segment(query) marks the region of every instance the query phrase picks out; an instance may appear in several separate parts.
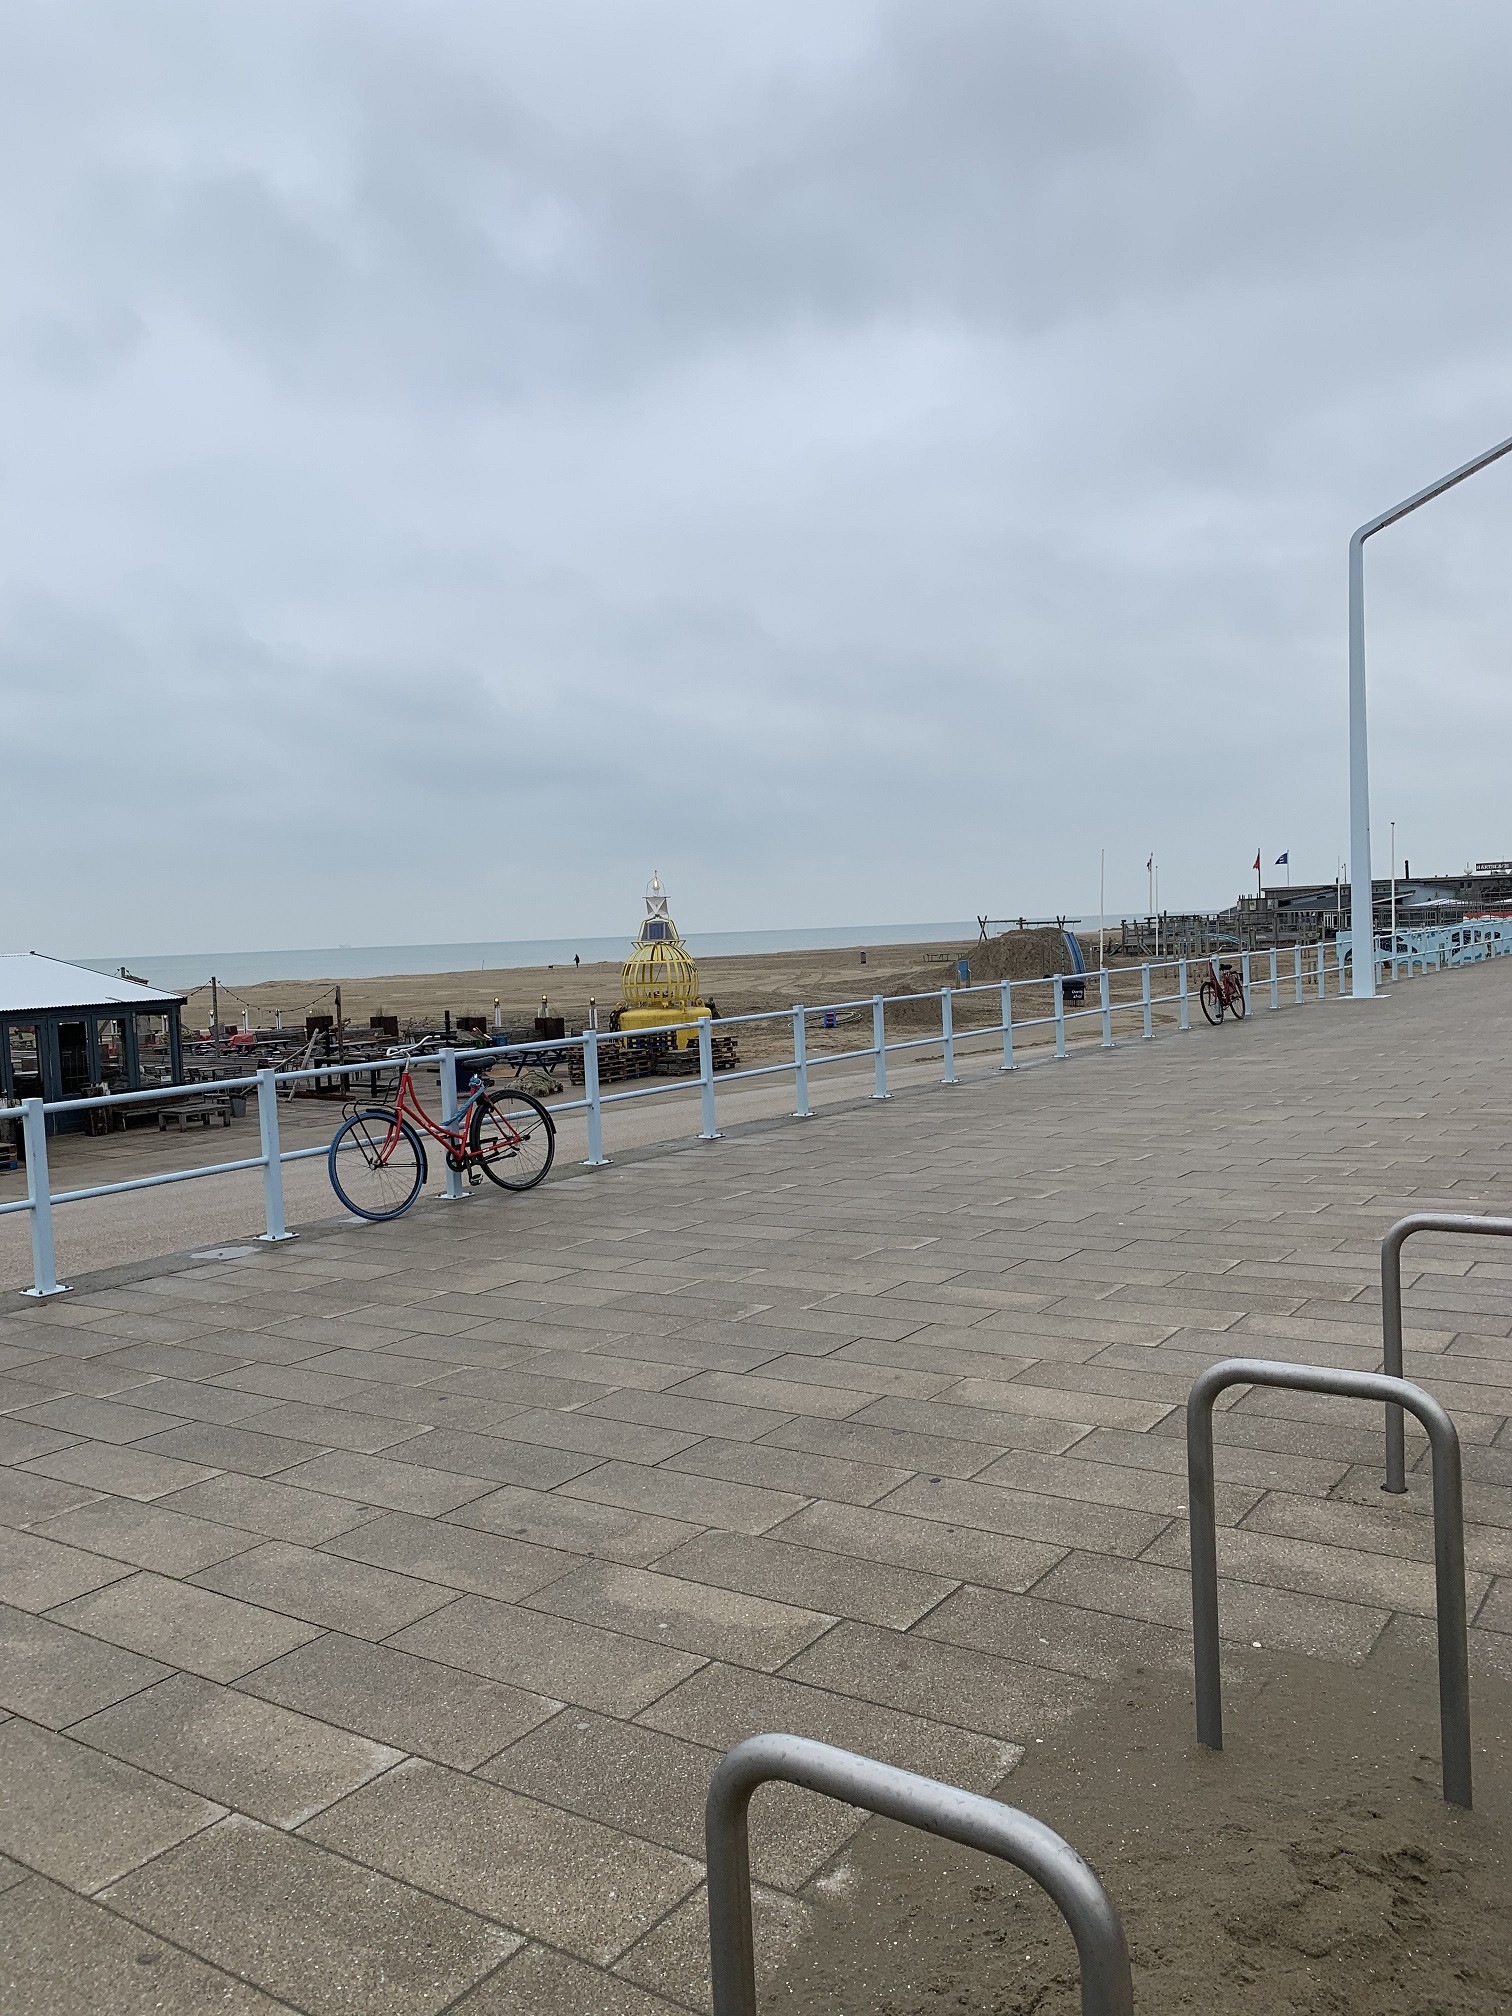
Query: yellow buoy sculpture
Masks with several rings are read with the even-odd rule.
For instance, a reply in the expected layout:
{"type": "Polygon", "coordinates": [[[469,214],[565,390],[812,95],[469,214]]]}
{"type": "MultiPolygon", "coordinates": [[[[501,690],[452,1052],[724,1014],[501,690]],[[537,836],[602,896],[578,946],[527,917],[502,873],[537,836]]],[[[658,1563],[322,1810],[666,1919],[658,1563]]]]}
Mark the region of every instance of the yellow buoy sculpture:
{"type": "Polygon", "coordinates": [[[668,1024],[685,1023],[666,1039],[674,1049],[687,1049],[697,1045],[696,1022],[711,1018],[711,1007],[700,998],[698,970],[669,914],[667,897],[658,875],[654,873],[646,895],[646,916],[622,972],[622,1002],[613,1025],[623,1032],[666,1028],[668,1024]]]}

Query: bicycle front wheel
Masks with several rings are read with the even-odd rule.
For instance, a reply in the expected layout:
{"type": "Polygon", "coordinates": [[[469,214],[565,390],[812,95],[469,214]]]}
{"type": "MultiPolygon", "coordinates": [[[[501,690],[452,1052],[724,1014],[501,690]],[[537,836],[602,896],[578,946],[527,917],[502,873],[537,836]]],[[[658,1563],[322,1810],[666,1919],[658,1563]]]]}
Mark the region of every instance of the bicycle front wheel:
{"type": "Polygon", "coordinates": [[[1230,1010],[1237,1019],[1243,1019],[1247,1011],[1242,985],[1236,984],[1229,997],[1228,1004],[1230,1010]]]}
{"type": "Polygon", "coordinates": [[[525,1191],[543,1181],[554,1161],[555,1127],[551,1115],[539,1101],[520,1090],[485,1093],[475,1104],[468,1139],[469,1156],[496,1185],[512,1191],[525,1191]]]}
{"type": "Polygon", "coordinates": [[[1207,1020],[1216,1027],[1223,1019],[1224,1004],[1222,995],[1215,983],[1210,977],[1202,981],[1199,992],[1199,997],[1202,1010],[1207,1020]]]}
{"type": "Polygon", "coordinates": [[[391,1112],[373,1110],[356,1113],[333,1136],[327,1163],[332,1187],[342,1204],[356,1216],[373,1222],[397,1218],[414,1202],[424,1182],[425,1155],[414,1129],[391,1112]]]}

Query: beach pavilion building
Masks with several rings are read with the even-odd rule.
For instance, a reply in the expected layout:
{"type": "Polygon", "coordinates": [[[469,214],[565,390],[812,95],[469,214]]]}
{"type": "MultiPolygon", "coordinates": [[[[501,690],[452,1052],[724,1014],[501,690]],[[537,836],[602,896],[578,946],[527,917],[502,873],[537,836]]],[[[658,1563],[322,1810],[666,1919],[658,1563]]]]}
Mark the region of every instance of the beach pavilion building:
{"type": "Polygon", "coordinates": [[[85,1096],[88,1085],[112,1091],[138,1090],[153,1082],[182,1083],[181,1014],[186,997],[30,952],[0,955],[0,1093],[13,1100],[39,1096],[50,1101],[85,1096]]]}

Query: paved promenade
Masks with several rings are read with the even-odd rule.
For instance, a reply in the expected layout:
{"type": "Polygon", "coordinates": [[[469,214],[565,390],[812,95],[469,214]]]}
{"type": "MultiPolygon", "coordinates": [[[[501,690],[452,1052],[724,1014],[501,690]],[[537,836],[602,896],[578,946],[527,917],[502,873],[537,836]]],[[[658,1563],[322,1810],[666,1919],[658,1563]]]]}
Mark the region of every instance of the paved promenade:
{"type": "MultiPolygon", "coordinates": [[[[555,1182],[531,1196],[428,1205],[396,1227],[338,1229],[228,1263],[174,1264],[38,1307],[8,1297],[0,1330],[0,2005],[10,2015],[651,2016],[706,2006],[700,1854],[703,1788],[723,1748],[762,1728],[808,1732],[981,1790],[998,1784],[1034,1738],[1103,1692],[1123,1661],[1188,1661],[1181,1401],[1199,1368],[1239,1352],[1365,1368],[1379,1363],[1378,1238],[1405,1208],[1507,1209],[1512,1200],[1512,965],[1406,983],[1376,1005],[1326,1003],[1228,1026],[780,1122],[555,1182]]],[[[1217,1419],[1224,1615],[1233,1676],[1254,1641],[1342,1662],[1391,1635],[1431,1651],[1432,1573],[1425,1476],[1404,1503],[1381,1497],[1379,1416],[1364,1408],[1256,1390],[1230,1398],[1217,1419]]],[[[1512,1665],[1512,1248],[1418,1239],[1407,1250],[1409,1365],[1452,1408],[1465,1444],[1474,1658],[1512,1665]]],[[[760,1935],[770,1951],[803,1935],[809,1885],[831,1883],[858,1816],[783,1789],[752,1808],[760,1935]]]]}

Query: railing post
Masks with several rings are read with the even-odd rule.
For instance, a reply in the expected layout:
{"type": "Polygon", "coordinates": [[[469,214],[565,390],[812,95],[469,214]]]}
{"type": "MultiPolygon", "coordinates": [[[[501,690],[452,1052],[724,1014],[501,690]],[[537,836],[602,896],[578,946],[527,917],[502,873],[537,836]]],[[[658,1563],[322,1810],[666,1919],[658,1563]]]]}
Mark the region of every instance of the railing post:
{"type": "Polygon", "coordinates": [[[67,1284],[57,1282],[46,1138],[45,1105],[41,1098],[28,1098],[22,1102],[22,1118],[25,1153],[33,1268],[33,1285],[22,1293],[40,1298],[68,1292],[67,1284]]]}
{"type": "Polygon", "coordinates": [[[891,1097],[887,1089],[884,997],[879,994],[873,996],[872,1004],[873,1020],[874,1088],[873,1099],[885,1100],[891,1097]]]}
{"type": "Polygon", "coordinates": [[[999,1069],[1011,1072],[1016,1069],[1013,1044],[1011,983],[1006,980],[1000,983],[1002,1032],[1003,1036],[1003,1061],[999,1069]]]}
{"type": "Polygon", "coordinates": [[[1320,938],[1317,949],[1317,998],[1321,1001],[1326,999],[1326,943],[1320,938]]]}
{"type": "Polygon", "coordinates": [[[1251,994],[1251,953],[1244,949],[1241,953],[1241,985],[1246,1014],[1250,1011],[1252,1005],[1251,994]]]}
{"type": "MultiPolygon", "coordinates": [[[[441,1116],[443,1124],[453,1124],[458,1110],[457,1061],[455,1049],[448,1047],[439,1052],[439,1073],[441,1116]]],[[[448,1161],[445,1171],[443,1197],[445,1201],[464,1201],[468,1195],[461,1171],[452,1167],[448,1161]]]]}
{"type": "Polygon", "coordinates": [[[952,991],[948,987],[941,990],[941,1019],[944,1069],[943,1084],[954,1085],[958,1083],[955,1067],[952,991]]]}
{"type": "Polygon", "coordinates": [[[1147,962],[1141,966],[1142,1035],[1144,1040],[1151,1040],[1153,1036],[1153,1026],[1151,980],[1151,969],[1147,962]]]}
{"type": "Polygon", "coordinates": [[[1099,968],[1100,990],[1100,1001],[1102,1032],[1101,1047],[1108,1050],[1114,1047],[1111,1019],[1110,982],[1108,968],[1099,968]]]}
{"type": "Polygon", "coordinates": [[[700,1073],[702,1117],[701,1140],[715,1140],[721,1138],[716,1123],[711,1023],[709,1017],[701,1017],[697,1025],[700,1073]]]}
{"type": "Polygon", "coordinates": [[[1064,1059],[1066,1055],[1066,1039],[1064,1005],[1064,989],[1062,975],[1056,974],[1053,978],[1053,1004],[1055,1028],[1055,1056],[1059,1059],[1064,1059]]]}
{"type": "Polygon", "coordinates": [[[1303,949],[1299,940],[1294,946],[1295,992],[1295,1003],[1300,1006],[1304,1004],[1303,949]]]}
{"type": "Polygon", "coordinates": [[[256,1072],[265,1219],[265,1230],[259,1237],[263,1243],[280,1243],[296,1236],[286,1229],[282,1175],[276,1076],[272,1067],[263,1067],[256,1072]]]}
{"type": "Polygon", "coordinates": [[[583,1052],[588,1154],[585,1167],[606,1167],[603,1145],[598,1046],[598,1031],[591,1026],[583,1031],[583,1052]]]}
{"type": "Polygon", "coordinates": [[[1188,960],[1183,956],[1178,963],[1179,1001],[1179,1027],[1182,1032],[1190,1032],[1189,1001],[1188,960]]]}
{"type": "Polygon", "coordinates": [[[806,1010],[800,1004],[793,1007],[793,1028],[795,1083],[795,1118],[812,1117],[809,1097],[806,1041],[806,1010]]]}
{"type": "Polygon", "coordinates": [[[1269,977],[1269,1006],[1272,1011],[1279,1009],[1279,959],[1278,950],[1273,947],[1269,955],[1270,966],[1269,977]]]}

